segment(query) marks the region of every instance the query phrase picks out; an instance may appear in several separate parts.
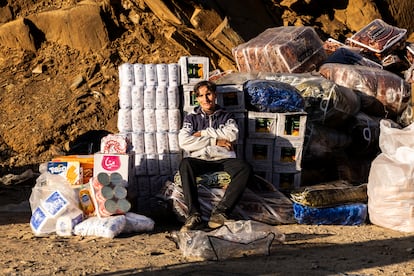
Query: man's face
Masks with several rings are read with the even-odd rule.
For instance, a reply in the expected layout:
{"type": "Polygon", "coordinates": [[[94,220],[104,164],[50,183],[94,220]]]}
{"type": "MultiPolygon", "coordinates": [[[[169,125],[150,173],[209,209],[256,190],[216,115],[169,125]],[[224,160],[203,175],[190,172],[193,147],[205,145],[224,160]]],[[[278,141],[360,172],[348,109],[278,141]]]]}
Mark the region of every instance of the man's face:
{"type": "Polygon", "coordinates": [[[207,86],[201,86],[198,91],[197,100],[203,111],[209,114],[213,112],[214,112],[216,103],[216,96],[215,92],[208,90],[207,86]]]}

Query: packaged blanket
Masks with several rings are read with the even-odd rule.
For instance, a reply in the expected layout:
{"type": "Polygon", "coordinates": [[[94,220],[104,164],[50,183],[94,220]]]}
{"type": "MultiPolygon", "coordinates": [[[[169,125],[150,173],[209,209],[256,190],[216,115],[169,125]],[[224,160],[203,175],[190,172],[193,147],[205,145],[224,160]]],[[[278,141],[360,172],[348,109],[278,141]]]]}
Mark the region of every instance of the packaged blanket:
{"type": "Polygon", "coordinates": [[[391,72],[377,68],[357,65],[353,65],[333,63],[325,63],[320,67],[319,72],[325,77],[340,85],[360,91],[379,100],[384,106],[388,112],[395,116],[401,114],[407,106],[410,99],[411,88],[408,82],[399,76],[391,72]]]}
{"type": "Polygon", "coordinates": [[[304,105],[304,100],[297,89],[286,83],[268,80],[250,80],[245,83],[243,89],[246,94],[246,104],[250,110],[262,112],[272,112],[276,113],[295,112],[303,111],[304,105]]]}
{"type": "Polygon", "coordinates": [[[367,216],[367,204],[359,203],[350,204],[331,207],[318,208],[306,206],[296,203],[293,204],[295,218],[299,224],[327,225],[359,225],[363,224],[366,220],[367,216]]]}

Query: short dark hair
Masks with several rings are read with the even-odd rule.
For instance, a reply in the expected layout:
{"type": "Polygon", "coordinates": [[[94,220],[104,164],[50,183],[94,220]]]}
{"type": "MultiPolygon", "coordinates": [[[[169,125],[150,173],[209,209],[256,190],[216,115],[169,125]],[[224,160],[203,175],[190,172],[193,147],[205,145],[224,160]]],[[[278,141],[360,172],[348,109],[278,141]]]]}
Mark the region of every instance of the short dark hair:
{"type": "Polygon", "coordinates": [[[216,93],[216,84],[213,82],[206,80],[203,81],[201,81],[194,85],[194,92],[197,97],[198,95],[198,91],[200,87],[206,86],[210,92],[216,93]]]}

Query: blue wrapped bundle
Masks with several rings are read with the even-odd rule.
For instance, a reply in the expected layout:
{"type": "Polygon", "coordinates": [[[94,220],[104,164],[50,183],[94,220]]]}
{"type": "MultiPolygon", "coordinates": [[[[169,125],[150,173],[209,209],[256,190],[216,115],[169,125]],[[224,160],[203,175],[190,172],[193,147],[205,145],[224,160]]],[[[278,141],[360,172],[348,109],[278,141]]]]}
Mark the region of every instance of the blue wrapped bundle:
{"type": "Polygon", "coordinates": [[[341,205],[333,207],[323,208],[318,208],[310,207],[296,203],[293,204],[294,212],[294,217],[296,221],[300,224],[327,225],[358,225],[362,224],[366,221],[367,215],[367,204],[360,203],[341,205]]]}
{"type": "Polygon", "coordinates": [[[304,109],[304,99],[296,88],[289,84],[277,81],[265,80],[250,80],[244,83],[244,90],[246,93],[246,102],[252,110],[260,112],[271,112],[275,113],[296,112],[302,112],[304,109]]]}

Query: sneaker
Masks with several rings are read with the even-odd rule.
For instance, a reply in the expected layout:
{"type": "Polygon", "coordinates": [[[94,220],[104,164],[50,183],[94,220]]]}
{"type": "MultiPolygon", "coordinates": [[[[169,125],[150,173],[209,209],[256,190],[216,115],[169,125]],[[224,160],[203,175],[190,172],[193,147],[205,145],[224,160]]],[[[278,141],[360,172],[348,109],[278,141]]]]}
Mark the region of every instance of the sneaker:
{"type": "Polygon", "coordinates": [[[223,226],[225,222],[231,221],[231,220],[227,218],[226,214],[224,213],[216,212],[218,213],[213,212],[210,217],[210,219],[208,223],[208,226],[213,229],[223,226]]]}
{"type": "Polygon", "coordinates": [[[182,227],[180,231],[182,232],[186,232],[190,230],[199,230],[203,228],[203,222],[200,215],[197,213],[190,215],[186,220],[185,224],[182,227]]]}

